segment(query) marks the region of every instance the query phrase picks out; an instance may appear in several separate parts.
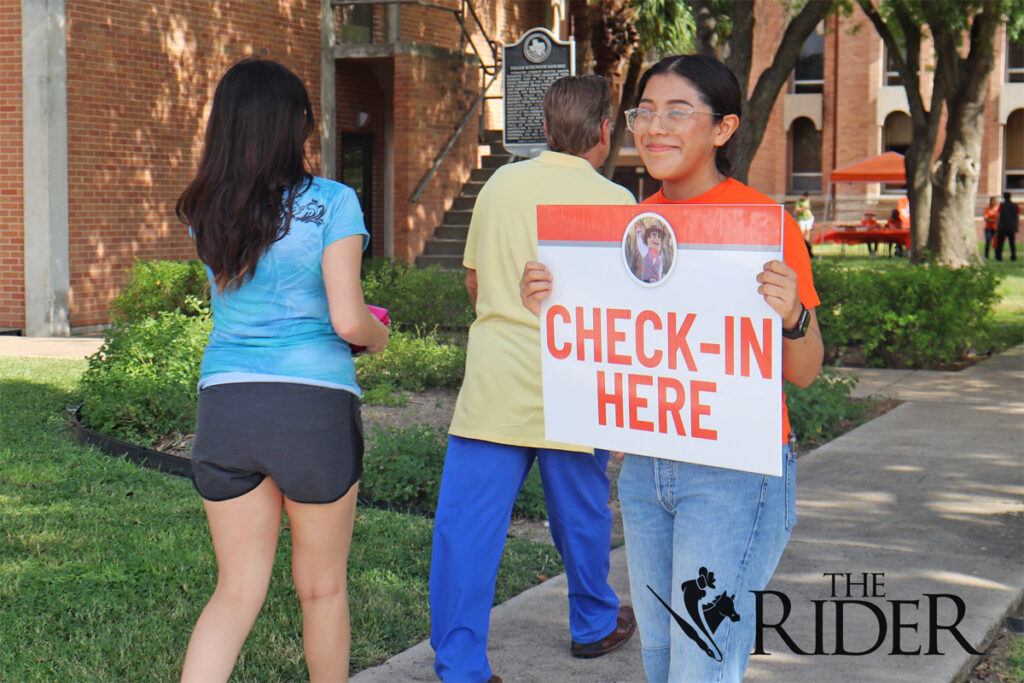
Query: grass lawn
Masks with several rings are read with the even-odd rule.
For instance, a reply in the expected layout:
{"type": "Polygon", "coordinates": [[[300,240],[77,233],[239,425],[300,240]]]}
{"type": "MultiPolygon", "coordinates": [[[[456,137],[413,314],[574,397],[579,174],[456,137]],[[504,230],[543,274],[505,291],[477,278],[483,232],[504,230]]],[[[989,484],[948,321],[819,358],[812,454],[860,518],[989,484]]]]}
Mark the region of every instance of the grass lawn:
{"type": "MultiPolygon", "coordinates": [[[[1024,343],[1024,257],[1017,261],[1004,260],[999,263],[993,259],[986,261],[986,267],[992,269],[1001,279],[996,291],[1001,298],[993,308],[992,326],[990,343],[998,351],[1024,343]]],[[[859,245],[846,247],[844,252],[842,245],[827,244],[814,246],[814,263],[819,260],[838,262],[848,267],[904,267],[908,262],[903,258],[889,258],[884,249],[885,245],[879,245],[879,258],[873,259],[867,257],[866,247],[859,245]]]]}
{"type": "MultiPolygon", "coordinates": [[[[65,434],[62,409],[77,402],[75,391],[85,361],[0,357],[0,679],[14,681],[71,680],[175,680],[194,621],[215,586],[215,564],[200,500],[188,480],[146,470],[80,445],[65,434]]],[[[429,627],[427,589],[431,532],[430,519],[362,508],[356,523],[349,573],[353,636],[352,670],[368,667],[426,637],[429,627]]],[[[301,617],[288,572],[288,531],[283,532],[268,599],[236,667],[234,680],[288,681],[306,678],[300,635],[301,617]]],[[[500,602],[537,583],[537,574],[552,576],[563,570],[552,546],[510,538],[503,561],[495,603],[500,602]]]]}

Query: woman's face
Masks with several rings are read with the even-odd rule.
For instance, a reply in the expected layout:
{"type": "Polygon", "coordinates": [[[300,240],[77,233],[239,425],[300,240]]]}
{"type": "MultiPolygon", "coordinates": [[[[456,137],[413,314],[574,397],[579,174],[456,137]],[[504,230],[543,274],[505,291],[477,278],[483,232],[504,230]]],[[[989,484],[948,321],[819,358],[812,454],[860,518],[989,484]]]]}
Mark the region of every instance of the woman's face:
{"type": "Polygon", "coordinates": [[[673,132],[666,131],[663,116],[655,116],[645,133],[634,133],[635,145],[643,162],[651,176],[664,182],[683,181],[693,176],[715,170],[715,158],[717,147],[726,142],[731,134],[732,128],[723,136],[722,125],[710,113],[710,108],[703,101],[699,92],[690,81],[674,74],[657,74],[648,80],[638,107],[663,114],[673,110],[692,110],[699,113],[686,120],[673,132]]]}

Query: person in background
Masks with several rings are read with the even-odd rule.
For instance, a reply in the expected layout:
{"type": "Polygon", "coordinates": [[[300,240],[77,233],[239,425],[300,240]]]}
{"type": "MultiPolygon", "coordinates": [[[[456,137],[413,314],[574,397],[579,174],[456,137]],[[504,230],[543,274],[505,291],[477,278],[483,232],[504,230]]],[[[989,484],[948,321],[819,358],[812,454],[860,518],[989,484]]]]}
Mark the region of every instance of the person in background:
{"type": "Polygon", "coordinates": [[[194,486],[203,498],[218,569],[216,589],[196,622],[184,659],[181,681],[203,683],[227,680],[264,601],[270,579],[284,507],[290,523],[293,581],[302,608],[304,653],[311,681],[344,681],[348,678],[350,633],[346,573],[363,452],[360,398],[349,344],[363,346],[368,354],[382,351],[389,341],[388,329],[365,307],[360,282],[361,254],[368,240],[356,194],[350,187],[309,174],[304,146],[315,128],[310,100],[302,81],[280,63],[250,57],[231,66],[216,87],[198,171],[177,202],[176,214],[190,229],[210,280],[214,327],[202,358],[196,430],[191,460],[194,486]]]}
{"type": "Polygon", "coordinates": [[[992,196],[987,207],[983,210],[984,224],[984,237],[985,241],[984,254],[985,259],[989,258],[990,250],[994,245],[999,215],[999,205],[997,197],[992,196]]]}
{"type": "MultiPolygon", "coordinates": [[[[895,207],[891,212],[886,224],[886,230],[902,230],[902,222],[899,209],[895,207]]],[[[899,257],[903,255],[903,244],[897,241],[895,245],[896,256],[899,257]]]]}
{"type": "Polygon", "coordinates": [[[1016,261],[1015,236],[1019,228],[1019,206],[1012,201],[1010,192],[1006,191],[1003,195],[1004,199],[999,208],[999,214],[997,226],[995,253],[995,259],[1001,262],[1004,242],[1008,241],[1010,246],[1011,260],[1016,261]]]}
{"type": "Polygon", "coordinates": [[[796,202],[794,207],[795,213],[794,217],[800,229],[807,247],[809,255],[813,256],[811,242],[812,233],[815,219],[812,210],[808,192],[804,192],[796,202]]]}
{"type": "Polygon", "coordinates": [[[514,503],[535,459],[540,470],[552,536],[566,568],[569,598],[570,653],[579,658],[602,656],[625,643],[637,629],[632,607],[624,606],[608,583],[612,516],[609,507],[608,452],[546,440],[543,407],[539,321],[520,304],[517,284],[523,264],[537,258],[537,206],[555,204],[635,204],[632,193],[596,172],[608,154],[611,101],[607,83],[601,76],[562,77],[550,85],[543,100],[544,125],[549,149],[533,159],[503,166],[484,185],[475,204],[465,249],[466,285],[478,316],[469,331],[465,376],[454,410],[435,518],[430,575],[431,644],[435,652],[435,671],[440,680],[473,683],[502,680],[492,672],[487,656],[488,628],[496,578],[514,503]]]}
{"type": "MultiPolygon", "coordinates": [[[[722,681],[737,683],[742,680],[756,636],[755,592],[766,588],[787,543],[795,520],[796,457],[789,446],[790,427],[784,394],[780,441],[765,445],[781,458],[783,476],[777,477],[626,453],[618,482],[632,598],[640,628],[645,673],[651,683],[722,681]],[[732,592],[738,620],[724,619],[714,632],[717,652],[680,628],[656,594],[665,598],[675,614],[693,613],[715,596],[707,589],[732,592]]],[[[638,108],[628,110],[626,120],[648,173],[664,184],[645,204],[765,205],[773,202],[765,195],[729,177],[727,146],[738,126],[742,97],[738,81],[726,66],[709,55],[668,56],[650,68],[640,79],[638,108]]],[[[814,309],[818,304],[809,257],[794,219],[784,214],[783,260],[769,260],[751,283],[778,315],[782,329],[782,375],[799,386],[809,386],[820,372],[824,351],[814,309]]],[[[536,314],[553,287],[552,274],[542,263],[529,262],[520,280],[520,297],[524,306],[536,314]]]]}
{"type": "MultiPolygon", "coordinates": [[[[877,230],[880,226],[875,217],[874,213],[869,211],[864,213],[860,226],[868,230],[877,230]]],[[[874,259],[877,255],[878,242],[866,242],[869,256],[874,259]]]]}

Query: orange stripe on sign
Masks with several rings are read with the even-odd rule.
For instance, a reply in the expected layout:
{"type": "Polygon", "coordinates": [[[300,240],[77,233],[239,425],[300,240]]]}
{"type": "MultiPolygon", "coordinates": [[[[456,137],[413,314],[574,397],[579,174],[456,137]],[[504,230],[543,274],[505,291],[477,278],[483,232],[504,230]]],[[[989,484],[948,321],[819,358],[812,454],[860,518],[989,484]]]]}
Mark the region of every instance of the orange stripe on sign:
{"type": "Polygon", "coordinates": [[[645,215],[659,216],[671,227],[677,243],[692,245],[708,244],[721,245],[749,245],[782,246],[783,208],[778,205],[677,205],[600,206],[538,205],[538,242],[608,242],[621,243],[627,230],[637,217],[645,215]]]}

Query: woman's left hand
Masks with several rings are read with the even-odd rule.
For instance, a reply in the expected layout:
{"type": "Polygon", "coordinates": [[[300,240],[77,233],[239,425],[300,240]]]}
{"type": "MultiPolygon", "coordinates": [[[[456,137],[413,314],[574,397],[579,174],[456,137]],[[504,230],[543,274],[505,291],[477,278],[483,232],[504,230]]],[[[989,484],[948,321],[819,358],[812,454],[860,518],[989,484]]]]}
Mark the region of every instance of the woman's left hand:
{"type": "Polygon", "coordinates": [[[758,290],[765,300],[782,318],[782,329],[791,329],[797,325],[802,308],[798,295],[797,278],[796,272],[782,261],[774,260],[765,263],[762,273],[758,273],[757,280],[760,284],[758,290]]]}

